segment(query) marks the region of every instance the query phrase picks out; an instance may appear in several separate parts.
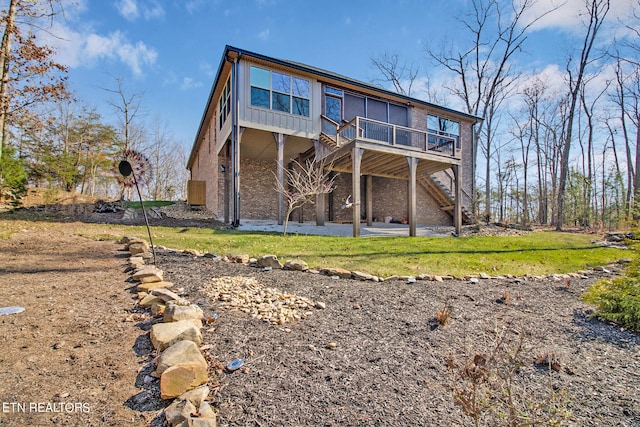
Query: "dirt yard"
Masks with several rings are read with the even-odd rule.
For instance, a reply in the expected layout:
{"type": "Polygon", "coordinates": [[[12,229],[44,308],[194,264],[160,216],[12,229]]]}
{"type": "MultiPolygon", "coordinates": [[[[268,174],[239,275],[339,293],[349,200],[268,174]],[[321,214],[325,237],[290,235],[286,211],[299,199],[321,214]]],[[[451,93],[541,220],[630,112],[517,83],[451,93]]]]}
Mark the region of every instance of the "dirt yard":
{"type": "MultiPolygon", "coordinates": [[[[217,409],[219,426],[410,426],[454,426],[473,425],[461,406],[454,404],[453,392],[464,398],[472,387],[470,368],[481,375],[473,377],[487,404],[483,417],[503,410],[504,391],[509,384],[514,406],[541,415],[552,413],[567,426],[640,426],[640,335],[588,318],[592,308],[579,301],[579,295],[606,271],[560,280],[481,279],[479,283],[453,280],[443,282],[394,280],[380,283],[331,278],[320,274],[263,269],[168,251],[158,251],[158,267],[165,271],[165,279],[183,288],[185,297],[220,317],[204,329],[205,351],[211,365],[211,404],[217,409]],[[299,320],[275,326],[212,298],[212,280],[225,276],[256,279],[256,283],[325,304],[299,320]],[[500,362],[502,381],[482,382],[484,371],[490,369],[476,355],[500,362]],[[451,309],[451,321],[444,327],[435,322],[436,312],[446,306],[451,309]],[[234,358],[243,358],[244,368],[231,372],[223,367],[234,358]],[[496,335],[505,339],[495,352],[496,335]]],[[[146,320],[135,309],[120,244],[87,240],[73,235],[83,223],[52,224],[47,230],[24,228],[10,239],[0,240],[0,306],[24,306],[24,313],[0,316],[4,348],[0,355],[0,426],[125,426],[162,425],[156,416],[166,404],[159,397],[157,382],[148,378],[154,356],[146,332],[155,319],[146,320]]]]}

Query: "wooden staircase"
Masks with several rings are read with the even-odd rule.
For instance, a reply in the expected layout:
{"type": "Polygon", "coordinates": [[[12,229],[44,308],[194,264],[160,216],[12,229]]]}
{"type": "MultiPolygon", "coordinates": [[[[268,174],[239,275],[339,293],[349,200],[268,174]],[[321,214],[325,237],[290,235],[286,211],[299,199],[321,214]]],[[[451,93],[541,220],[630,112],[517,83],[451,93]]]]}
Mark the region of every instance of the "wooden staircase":
{"type": "MultiPolygon", "coordinates": [[[[438,178],[433,175],[423,176],[418,178],[418,184],[422,186],[427,192],[437,202],[441,209],[446,212],[452,217],[454,216],[454,197],[450,190],[438,178]]],[[[463,224],[475,224],[477,221],[474,214],[463,204],[461,209],[462,213],[462,220],[463,224]]]]}

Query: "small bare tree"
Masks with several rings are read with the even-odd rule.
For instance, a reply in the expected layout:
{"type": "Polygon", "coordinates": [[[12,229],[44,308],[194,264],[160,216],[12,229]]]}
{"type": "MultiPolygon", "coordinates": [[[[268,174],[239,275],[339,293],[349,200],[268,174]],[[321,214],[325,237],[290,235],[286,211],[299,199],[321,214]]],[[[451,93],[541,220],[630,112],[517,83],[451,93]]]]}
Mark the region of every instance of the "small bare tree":
{"type": "Polygon", "coordinates": [[[286,200],[286,210],[284,222],[283,236],[286,236],[289,217],[294,210],[301,207],[307,203],[315,203],[314,196],[330,193],[334,188],[335,175],[331,177],[330,170],[330,166],[325,164],[324,160],[318,160],[313,158],[308,160],[303,164],[295,160],[292,161],[293,164],[291,168],[287,169],[283,180],[281,180],[274,174],[276,178],[276,191],[284,196],[286,200]]]}

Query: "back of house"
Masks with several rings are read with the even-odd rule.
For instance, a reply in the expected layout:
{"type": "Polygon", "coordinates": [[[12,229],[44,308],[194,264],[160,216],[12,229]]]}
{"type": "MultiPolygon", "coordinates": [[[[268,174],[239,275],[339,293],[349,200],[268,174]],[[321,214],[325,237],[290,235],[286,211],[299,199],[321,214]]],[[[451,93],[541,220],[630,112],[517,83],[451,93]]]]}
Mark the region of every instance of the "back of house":
{"type": "Polygon", "coordinates": [[[407,221],[414,236],[416,224],[460,226],[463,221],[472,222],[471,199],[473,183],[473,128],[480,118],[399,94],[321,69],[228,46],[224,51],[187,165],[191,173],[189,188],[194,188],[190,203],[204,205],[226,223],[238,225],[241,219],[268,219],[283,222],[285,213],[283,195],[276,190],[276,179],[283,180],[294,159],[301,164],[312,157],[336,174],[334,190],[293,213],[291,218],[323,224],[325,220],[354,223],[354,235],[359,235],[359,221],[407,221]],[[347,198],[351,202],[349,210],[344,208],[347,198]]]}

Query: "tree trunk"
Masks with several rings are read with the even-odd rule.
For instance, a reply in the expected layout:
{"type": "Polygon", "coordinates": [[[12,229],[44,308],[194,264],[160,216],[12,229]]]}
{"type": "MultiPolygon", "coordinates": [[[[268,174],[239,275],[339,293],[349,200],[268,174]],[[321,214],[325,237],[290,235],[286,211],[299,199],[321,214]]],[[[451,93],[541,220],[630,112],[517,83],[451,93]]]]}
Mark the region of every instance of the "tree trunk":
{"type": "Polygon", "coordinates": [[[590,19],[584,41],[575,81],[570,74],[570,101],[568,115],[562,147],[562,152],[560,168],[560,178],[557,201],[558,213],[556,230],[561,231],[562,229],[563,213],[565,198],[566,183],[568,174],[571,143],[572,141],[573,124],[575,116],[578,94],[582,84],[586,67],[589,63],[590,53],[597,34],[609,9],[609,0],[591,0],[590,5],[590,19]]]}
{"type": "MultiPolygon", "coordinates": [[[[0,51],[0,142],[0,160],[2,157],[3,146],[8,142],[8,121],[9,107],[8,90],[9,74],[11,58],[11,48],[13,35],[15,31],[15,18],[17,6],[19,0],[10,0],[7,19],[2,40],[2,45],[0,51]]],[[[0,173],[0,182],[3,179],[0,173]]]]}

